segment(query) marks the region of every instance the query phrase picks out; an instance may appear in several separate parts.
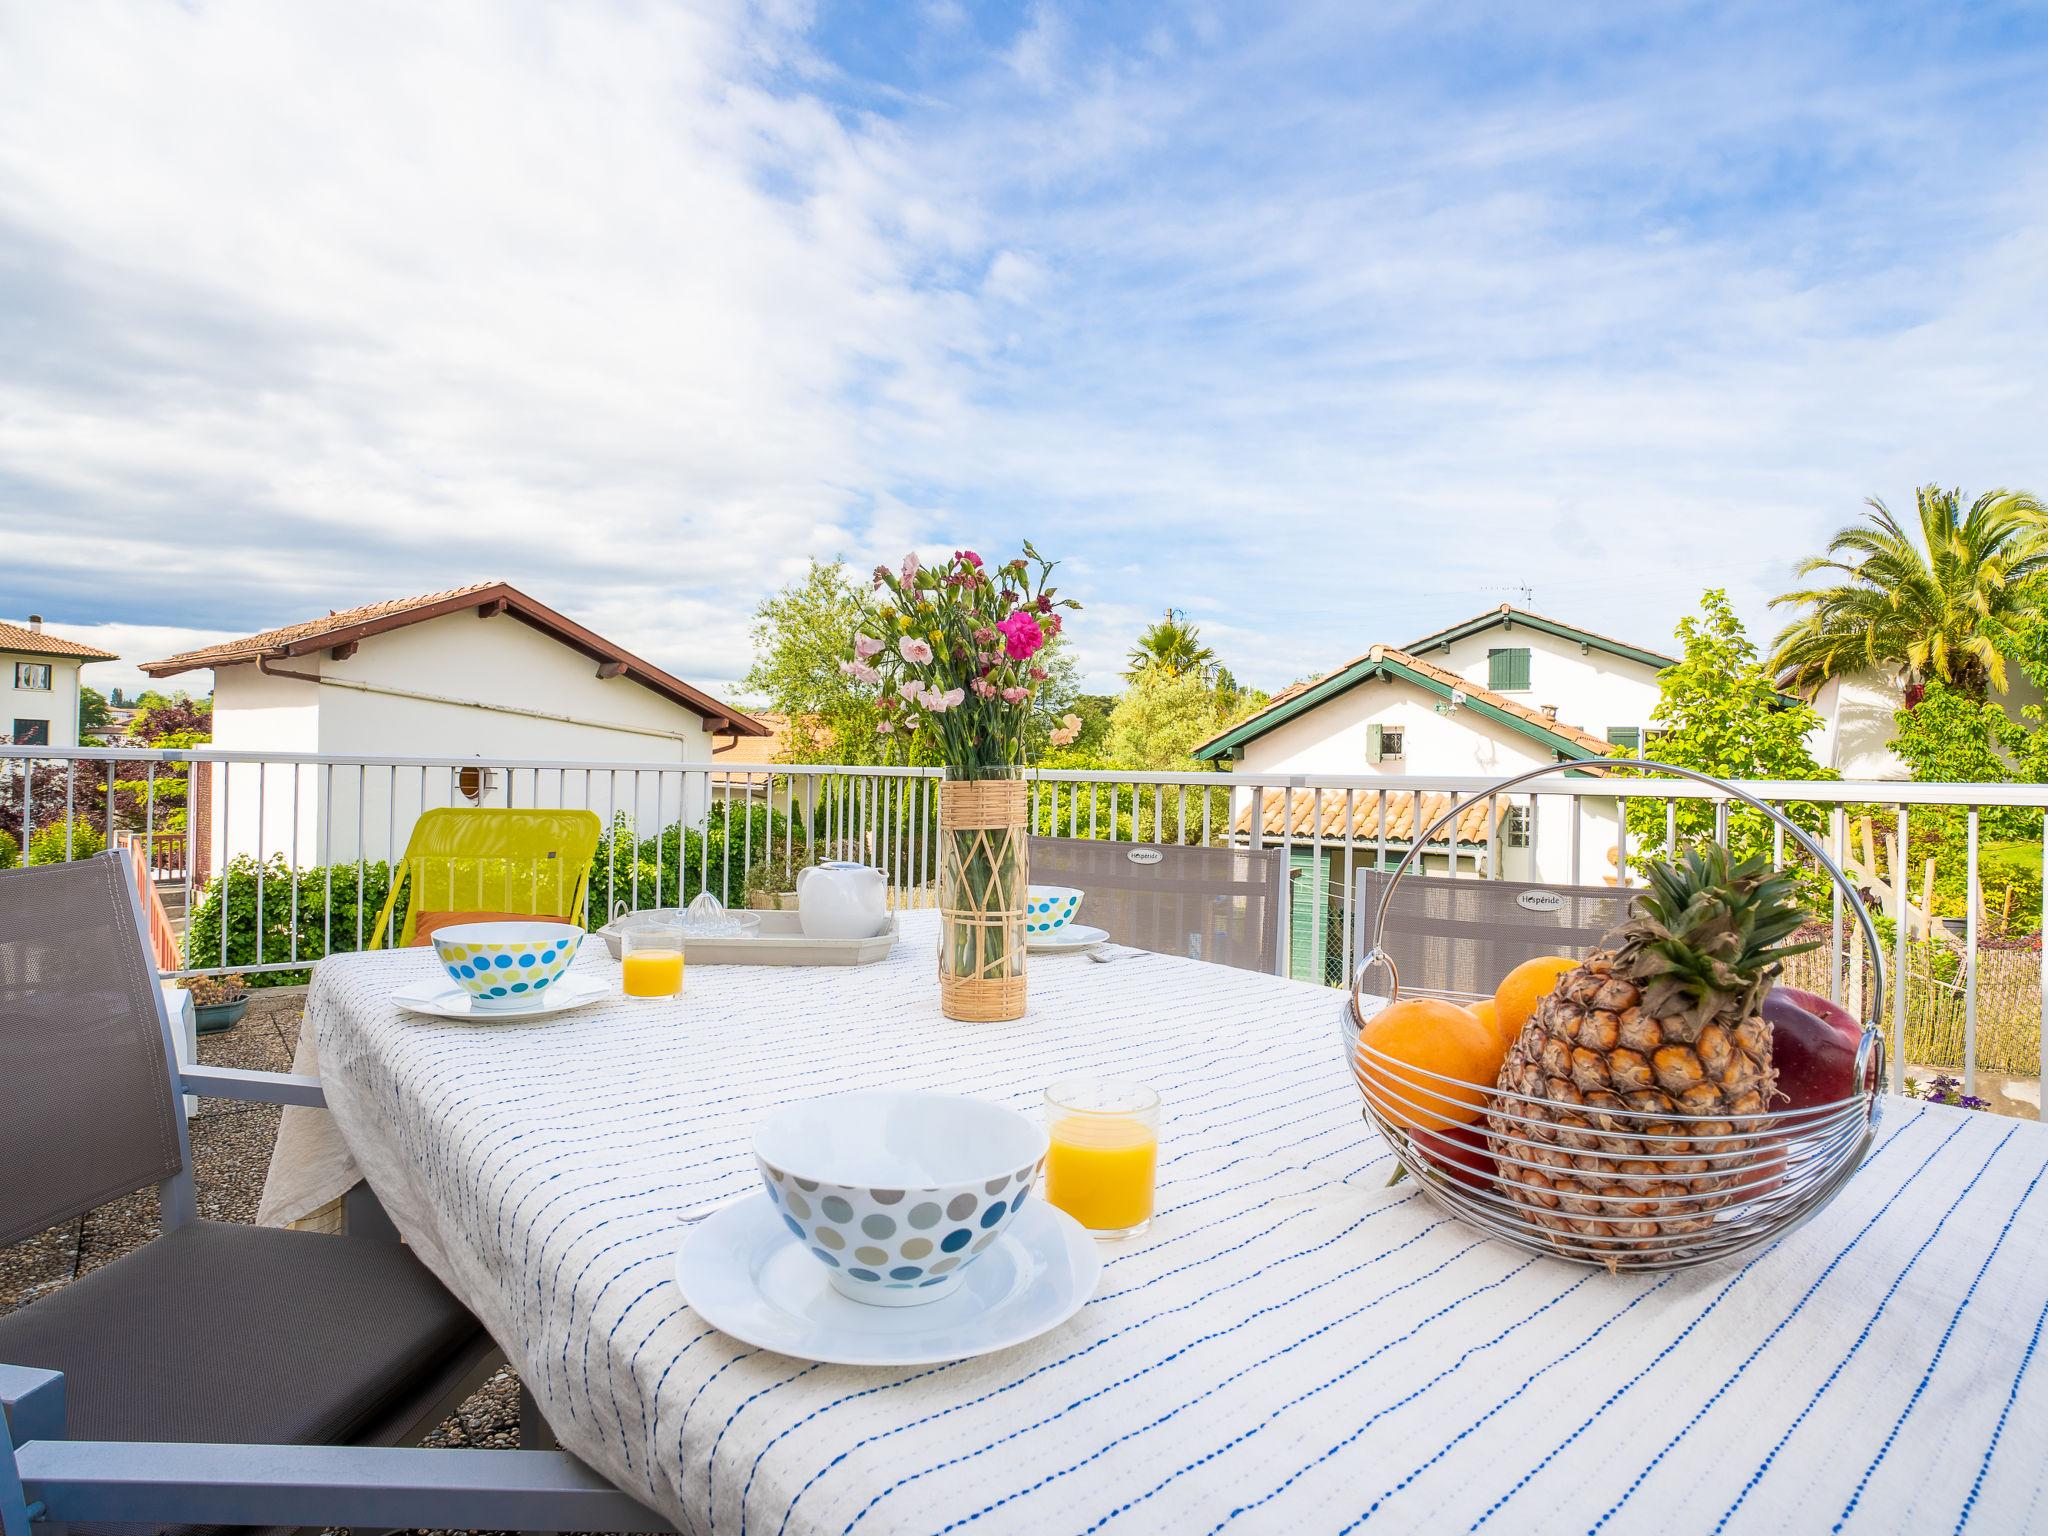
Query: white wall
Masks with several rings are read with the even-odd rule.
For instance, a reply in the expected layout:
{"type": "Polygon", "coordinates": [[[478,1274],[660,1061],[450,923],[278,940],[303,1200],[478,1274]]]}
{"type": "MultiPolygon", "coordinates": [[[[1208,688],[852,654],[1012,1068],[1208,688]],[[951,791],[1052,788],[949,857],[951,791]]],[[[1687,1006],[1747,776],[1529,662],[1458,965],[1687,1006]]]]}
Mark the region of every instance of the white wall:
{"type": "MultiPolygon", "coordinates": [[[[1467,707],[1447,715],[1437,713],[1438,697],[1403,680],[1377,679],[1359,685],[1248,743],[1234,771],[1247,779],[1295,773],[1398,777],[1490,776],[1503,779],[1555,761],[1553,752],[1530,738],[1467,707]],[[1368,762],[1368,726],[1403,731],[1403,756],[1368,762]]],[[[1503,850],[1503,873],[1510,878],[1566,882],[1571,876],[1572,803],[1552,795],[1537,802],[1531,848],[1503,850]]],[[[1580,800],[1580,872],[1583,883],[1598,884],[1613,870],[1605,855],[1615,845],[1615,803],[1607,800],[1580,800]]]]}
{"type": "Polygon", "coordinates": [[[1414,653],[1421,659],[1455,672],[1478,687],[1489,687],[1489,652],[1496,649],[1529,649],[1531,689],[1504,695],[1534,710],[1554,705],[1559,719],[1604,739],[1610,727],[1644,728],[1652,721],[1659,696],[1656,668],[1591,648],[1582,651],[1580,643],[1522,625],[1493,627],[1453,642],[1448,650],[1438,647],[1414,653]]]}
{"type": "MultiPolygon", "coordinates": [[[[600,679],[597,662],[507,615],[484,619],[466,611],[364,639],[353,656],[337,662],[326,651],[275,665],[321,677],[321,683],[262,676],[252,663],[219,670],[215,698],[215,744],[236,749],[370,757],[416,756],[493,761],[539,759],[592,763],[709,764],[713,741],[700,715],[625,677],[600,679]],[[505,710],[540,711],[545,718],[505,710]]],[[[296,823],[299,863],[383,860],[402,850],[420,810],[453,804],[587,806],[607,818],[615,810],[637,818],[641,837],[668,823],[701,821],[705,806],[703,774],[539,771],[493,769],[480,803],[464,796],[454,769],[268,767],[263,773],[262,851],[292,853],[294,782],[300,799],[296,823]]],[[[257,851],[256,769],[242,766],[227,775],[228,798],[216,820],[235,853],[257,851]]]]}
{"type": "Polygon", "coordinates": [[[49,721],[48,745],[54,748],[70,748],[78,746],[77,721],[80,664],[78,660],[0,650],[0,735],[11,738],[16,718],[49,721]],[[50,666],[51,688],[47,691],[15,688],[16,663],[50,666]]]}

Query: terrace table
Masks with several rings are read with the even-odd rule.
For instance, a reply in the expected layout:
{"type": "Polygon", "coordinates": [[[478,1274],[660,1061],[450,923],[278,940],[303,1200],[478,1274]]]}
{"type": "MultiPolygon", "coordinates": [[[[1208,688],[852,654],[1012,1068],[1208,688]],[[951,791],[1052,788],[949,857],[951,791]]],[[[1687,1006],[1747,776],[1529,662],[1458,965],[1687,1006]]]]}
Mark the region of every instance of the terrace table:
{"type": "MultiPolygon", "coordinates": [[[[434,973],[425,950],[346,955],[319,964],[307,1008],[329,1100],[345,1139],[409,1243],[502,1343],[565,1446],[690,1532],[1219,1531],[2048,1530],[2048,1361],[2038,1361],[2048,1296],[2048,1127],[1890,1100],[1866,1166],[1820,1218],[1749,1260],[1676,1276],[1614,1277],[1506,1248],[1446,1218],[1393,1169],[1334,1053],[1334,992],[1169,957],[1034,958],[1029,1016],[1007,1026],[949,1024],[937,1012],[934,915],[909,912],[890,960],[857,970],[693,968],[681,1006],[615,1001],[537,1024],[474,1028],[403,1015],[386,995],[434,973]],[[853,1086],[912,1085],[980,1094],[1035,1114],[1042,1084],[1069,1070],[1141,1076],[1165,1096],[1159,1216],[1149,1233],[1109,1249],[1098,1294],[1072,1322],[1029,1345],[973,1361],[900,1371],[826,1367],[763,1353],[711,1331],[682,1303],[671,1268],[686,1215],[756,1188],[749,1129],[772,1105],[853,1086]]],[[[592,942],[577,966],[616,979],[617,969],[592,942]]]]}

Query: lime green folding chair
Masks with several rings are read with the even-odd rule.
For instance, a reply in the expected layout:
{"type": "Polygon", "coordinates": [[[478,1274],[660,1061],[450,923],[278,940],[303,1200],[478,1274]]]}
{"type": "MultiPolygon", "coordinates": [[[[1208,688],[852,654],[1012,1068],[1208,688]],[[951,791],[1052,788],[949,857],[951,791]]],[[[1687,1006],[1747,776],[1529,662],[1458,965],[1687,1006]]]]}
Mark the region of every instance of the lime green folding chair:
{"type": "Polygon", "coordinates": [[[414,825],[388,899],[378,917],[368,948],[424,944],[436,929],[459,923],[536,917],[558,919],[584,927],[589,873],[603,829],[600,818],[592,811],[456,807],[427,810],[414,825]],[[406,898],[406,916],[393,938],[394,914],[402,897],[406,898]]]}

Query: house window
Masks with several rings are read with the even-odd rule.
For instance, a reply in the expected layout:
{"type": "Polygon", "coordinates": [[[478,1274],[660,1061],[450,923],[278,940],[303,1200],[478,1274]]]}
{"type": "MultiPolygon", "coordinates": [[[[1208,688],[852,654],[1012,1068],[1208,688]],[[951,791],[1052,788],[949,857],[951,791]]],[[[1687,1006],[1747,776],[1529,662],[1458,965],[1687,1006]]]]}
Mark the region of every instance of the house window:
{"type": "Polygon", "coordinates": [[[1505,848],[1524,849],[1531,846],[1530,826],[1527,809],[1519,806],[1507,808],[1501,818],[1500,833],[1502,843],[1505,848]]]}
{"type": "Polygon", "coordinates": [[[12,740],[17,745],[50,745],[49,721],[45,719],[33,719],[16,717],[13,721],[12,740]]]}
{"type": "Polygon", "coordinates": [[[1530,650],[1526,648],[1489,649],[1489,688],[1497,692],[1521,692],[1530,690],[1530,650]]]}
{"type": "Polygon", "coordinates": [[[32,691],[50,691],[52,687],[52,667],[48,664],[17,662],[14,671],[14,685],[17,690],[32,691]]]}
{"type": "Polygon", "coordinates": [[[1403,755],[1404,741],[1404,730],[1398,727],[1388,727],[1378,723],[1368,724],[1367,756],[1369,763],[1377,763],[1387,758],[1399,758],[1403,755]]]}
{"type": "Polygon", "coordinates": [[[1609,745],[1623,749],[1627,754],[1639,753],[1642,746],[1642,729],[1638,727],[1609,727],[1606,732],[1606,739],[1609,745]]]}

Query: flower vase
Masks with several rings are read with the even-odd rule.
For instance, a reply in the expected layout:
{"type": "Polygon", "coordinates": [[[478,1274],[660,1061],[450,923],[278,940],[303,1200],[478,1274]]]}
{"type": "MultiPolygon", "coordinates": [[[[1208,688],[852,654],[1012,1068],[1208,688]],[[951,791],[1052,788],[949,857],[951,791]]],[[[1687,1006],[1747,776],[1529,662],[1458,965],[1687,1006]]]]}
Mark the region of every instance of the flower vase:
{"type": "Polygon", "coordinates": [[[1026,1002],[1025,923],[1028,881],[1028,813],[1026,785],[1020,777],[948,780],[941,784],[939,814],[941,853],[939,901],[942,927],[939,960],[941,1007],[946,1018],[967,1022],[1000,1022],[1022,1017],[1026,1002]]]}

